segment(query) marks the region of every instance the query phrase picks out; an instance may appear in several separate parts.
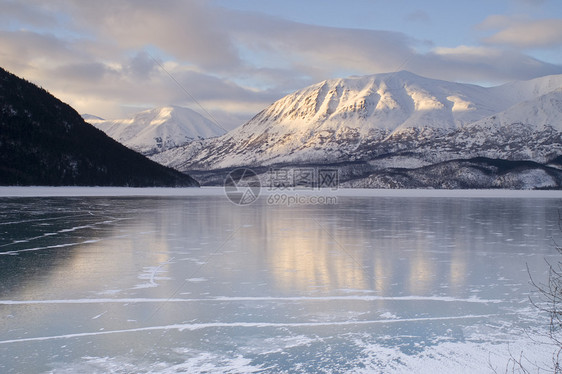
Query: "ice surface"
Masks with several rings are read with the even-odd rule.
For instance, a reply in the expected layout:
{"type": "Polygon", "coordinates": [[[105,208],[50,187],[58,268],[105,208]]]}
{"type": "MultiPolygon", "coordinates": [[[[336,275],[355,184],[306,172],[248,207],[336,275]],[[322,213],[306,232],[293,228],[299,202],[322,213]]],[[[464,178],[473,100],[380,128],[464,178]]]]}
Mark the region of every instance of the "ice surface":
{"type": "Polygon", "coordinates": [[[191,189],[151,196],[134,196],[137,190],[48,189],[40,189],[41,197],[16,197],[34,189],[12,189],[13,196],[0,199],[0,372],[4,373],[34,372],[43,373],[178,373],[315,372],[338,373],[467,373],[507,370],[513,356],[522,358],[530,371],[551,365],[554,348],[545,337],[549,320],[528,302],[533,293],[527,267],[537,282],[545,279],[545,260],[559,260],[552,240],[560,237],[558,215],[562,199],[551,193],[520,191],[338,191],[337,205],[268,206],[264,198],[242,208],[230,203],[219,189],[191,189]]]}
{"type": "MultiPolygon", "coordinates": [[[[483,189],[464,190],[460,189],[449,190],[443,189],[376,189],[354,188],[339,188],[341,189],[303,190],[294,191],[290,190],[283,190],[284,194],[335,196],[362,197],[412,197],[477,198],[551,198],[562,199],[562,192],[555,190],[535,190],[483,189]]],[[[225,190],[221,187],[183,188],[140,188],[118,187],[76,187],[72,186],[64,187],[34,186],[29,187],[9,186],[0,186],[0,197],[96,197],[143,196],[225,196],[225,190]]],[[[260,196],[279,193],[278,189],[271,191],[263,187],[260,192],[260,196]]]]}

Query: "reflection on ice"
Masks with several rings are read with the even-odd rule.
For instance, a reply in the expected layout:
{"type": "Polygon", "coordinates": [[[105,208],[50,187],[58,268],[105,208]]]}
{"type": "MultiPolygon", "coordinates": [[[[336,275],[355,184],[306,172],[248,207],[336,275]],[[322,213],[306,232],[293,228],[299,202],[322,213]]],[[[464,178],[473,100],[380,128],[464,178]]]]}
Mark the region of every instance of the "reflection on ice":
{"type": "Polygon", "coordinates": [[[314,371],[353,372],[470,372],[486,370],[490,363],[502,371],[511,351],[523,352],[533,361],[549,363],[549,349],[539,349],[532,339],[542,339],[546,321],[528,302],[530,288],[527,267],[540,278],[544,269],[544,257],[556,256],[551,239],[557,235],[559,199],[510,199],[379,197],[340,197],[336,206],[314,206],[272,207],[259,200],[251,206],[237,207],[221,196],[187,196],[179,197],[17,198],[0,200],[0,269],[0,372],[174,372],[185,370],[191,372],[314,371]]]}

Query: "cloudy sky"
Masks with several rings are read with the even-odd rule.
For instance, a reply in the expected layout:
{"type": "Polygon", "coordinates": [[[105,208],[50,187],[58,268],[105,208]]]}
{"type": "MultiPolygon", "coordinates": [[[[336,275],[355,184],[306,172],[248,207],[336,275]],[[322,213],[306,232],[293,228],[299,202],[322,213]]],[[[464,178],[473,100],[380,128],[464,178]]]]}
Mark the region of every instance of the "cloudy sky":
{"type": "Polygon", "coordinates": [[[489,85],[553,74],[562,74],[562,7],[559,0],[474,0],[470,1],[370,0],[105,0],[88,1],[67,0],[0,0],[0,66],[45,88],[83,113],[93,114],[106,118],[120,118],[140,110],[168,104],[186,106],[213,117],[227,130],[240,125],[269,104],[292,91],[329,78],[407,70],[427,77],[489,85]]]}

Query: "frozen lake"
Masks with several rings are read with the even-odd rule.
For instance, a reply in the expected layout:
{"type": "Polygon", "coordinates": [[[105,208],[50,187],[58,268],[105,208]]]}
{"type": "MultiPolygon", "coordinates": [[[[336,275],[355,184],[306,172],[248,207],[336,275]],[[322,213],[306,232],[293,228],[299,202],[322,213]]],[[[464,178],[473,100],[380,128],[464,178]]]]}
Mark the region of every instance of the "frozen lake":
{"type": "Polygon", "coordinates": [[[236,206],[215,190],[195,190],[179,196],[89,196],[0,197],[0,373],[109,373],[200,373],[295,372],[356,373],[387,372],[446,373],[505,372],[510,356],[521,357],[531,372],[537,372],[534,365],[551,366],[554,347],[544,343],[549,321],[528,302],[533,290],[526,267],[537,280],[545,279],[546,261],[559,261],[553,241],[562,237],[558,225],[558,210],[562,208],[562,197],[503,196],[499,191],[486,198],[456,193],[401,193],[342,192],[332,204],[269,205],[265,197],[248,206],[236,206]]]}

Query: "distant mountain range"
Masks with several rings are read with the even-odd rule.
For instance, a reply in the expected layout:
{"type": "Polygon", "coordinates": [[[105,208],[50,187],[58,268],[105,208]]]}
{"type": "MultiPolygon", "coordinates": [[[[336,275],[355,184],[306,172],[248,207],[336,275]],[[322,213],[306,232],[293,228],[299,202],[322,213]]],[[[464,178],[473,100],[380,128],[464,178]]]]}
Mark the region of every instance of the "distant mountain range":
{"type": "Polygon", "coordinates": [[[96,116],[86,114],[82,116],[86,121],[121,143],[130,148],[145,155],[151,155],[198,140],[222,135],[226,132],[215,123],[190,109],[176,106],[164,106],[138,113],[127,119],[111,120],[105,120],[96,116]]]}
{"type": "Polygon", "coordinates": [[[189,176],[158,164],[116,142],[101,131],[86,123],[76,111],[44,90],[0,68],[0,185],[43,185],[60,186],[64,185],[91,186],[198,186],[197,182],[189,176]]]}
{"type": "Polygon", "coordinates": [[[236,167],[252,168],[265,183],[271,182],[272,171],[304,168],[337,171],[339,186],[375,188],[562,188],[562,75],[550,76],[493,87],[485,87],[425,78],[405,71],[393,73],[324,81],[295,92],[270,105],[245,124],[225,134],[221,127],[190,109],[174,106],[167,106],[141,112],[127,119],[107,120],[88,114],[81,117],[71,108],[41,89],[1,69],[0,77],[0,184],[174,186],[198,185],[187,172],[204,184],[223,184],[227,173],[236,167]],[[161,165],[147,159],[133,150],[143,153],[161,165]]]}
{"type": "Polygon", "coordinates": [[[562,181],[560,157],[562,153],[562,75],[550,76],[493,87],[485,87],[425,78],[405,71],[395,73],[328,80],[300,90],[277,101],[242,126],[216,138],[192,141],[188,144],[155,154],[151,158],[161,163],[198,176],[206,183],[219,183],[227,170],[243,166],[261,170],[265,177],[266,169],[301,166],[329,166],[339,171],[341,184],[345,186],[389,188],[393,187],[460,188],[560,188],[562,181]]]}

